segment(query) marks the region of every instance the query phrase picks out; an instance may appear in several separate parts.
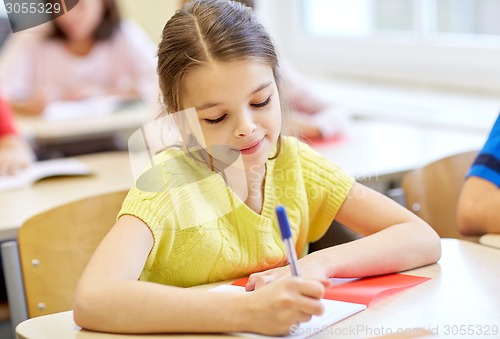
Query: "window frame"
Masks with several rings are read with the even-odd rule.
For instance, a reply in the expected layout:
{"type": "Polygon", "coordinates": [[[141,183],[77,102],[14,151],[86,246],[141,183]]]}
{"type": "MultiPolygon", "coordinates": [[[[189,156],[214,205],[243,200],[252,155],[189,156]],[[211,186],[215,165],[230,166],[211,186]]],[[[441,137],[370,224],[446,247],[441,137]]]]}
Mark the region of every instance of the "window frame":
{"type": "Polygon", "coordinates": [[[260,0],[257,5],[264,24],[270,31],[283,55],[301,69],[315,73],[400,82],[416,85],[461,88],[477,91],[500,93],[500,38],[497,37],[450,33],[428,34],[422,33],[408,34],[378,34],[368,37],[322,37],[308,35],[302,27],[302,0],[282,0],[264,1],[260,0]]]}

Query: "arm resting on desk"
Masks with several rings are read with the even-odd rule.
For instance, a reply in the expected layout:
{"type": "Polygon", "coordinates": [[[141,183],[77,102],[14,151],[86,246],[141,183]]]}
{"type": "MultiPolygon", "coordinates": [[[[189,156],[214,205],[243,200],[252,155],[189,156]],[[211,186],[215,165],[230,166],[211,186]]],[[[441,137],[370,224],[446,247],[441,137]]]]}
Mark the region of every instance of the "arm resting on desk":
{"type": "Polygon", "coordinates": [[[498,221],[500,217],[500,189],[493,183],[487,180],[477,177],[472,176],[467,179],[462,189],[457,210],[457,217],[458,227],[461,233],[465,235],[481,235],[487,233],[500,233],[500,224],[498,221]]]}
{"type": "Polygon", "coordinates": [[[355,183],[335,219],[355,232],[366,237],[351,242],[314,252],[301,260],[315,259],[322,263],[321,265],[329,270],[328,277],[358,277],[398,272],[429,264],[434,263],[441,257],[440,240],[437,234],[428,224],[393,200],[371,189],[355,183]]]}

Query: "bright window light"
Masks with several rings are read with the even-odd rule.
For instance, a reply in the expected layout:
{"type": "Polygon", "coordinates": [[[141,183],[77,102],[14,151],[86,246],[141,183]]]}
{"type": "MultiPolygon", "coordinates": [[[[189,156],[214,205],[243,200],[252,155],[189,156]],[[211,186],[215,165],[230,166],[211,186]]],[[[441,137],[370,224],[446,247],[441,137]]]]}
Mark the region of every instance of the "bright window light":
{"type": "Polygon", "coordinates": [[[309,34],[317,36],[337,36],[356,37],[395,32],[404,32],[417,35],[430,34],[452,33],[467,34],[500,35],[500,21],[497,16],[500,11],[500,0],[364,0],[302,0],[304,30],[309,34]]]}
{"type": "Polygon", "coordinates": [[[305,13],[305,27],[308,32],[314,35],[339,35],[358,36],[369,35],[372,31],[373,27],[372,2],[371,0],[309,0],[303,2],[305,13]]]}

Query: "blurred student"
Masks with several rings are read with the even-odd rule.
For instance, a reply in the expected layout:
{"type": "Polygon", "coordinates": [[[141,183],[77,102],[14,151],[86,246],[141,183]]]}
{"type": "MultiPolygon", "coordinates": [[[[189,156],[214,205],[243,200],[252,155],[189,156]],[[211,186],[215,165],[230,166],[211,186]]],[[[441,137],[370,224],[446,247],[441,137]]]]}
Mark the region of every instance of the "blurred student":
{"type": "MultiPolygon", "coordinates": [[[[343,108],[325,100],[313,92],[309,86],[307,86],[307,82],[286,58],[280,55],[280,69],[283,86],[283,96],[287,97],[290,113],[285,119],[284,131],[288,134],[297,136],[306,140],[317,141],[326,140],[341,134],[348,128],[350,119],[347,111],[343,108]]],[[[241,3],[255,10],[255,0],[232,0],[241,3]]],[[[179,7],[191,1],[193,0],[179,0],[179,7]]]]}
{"type": "Polygon", "coordinates": [[[29,166],[34,157],[29,146],[21,137],[17,135],[13,122],[13,118],[8,106],[2,98],[0,98],[0,176],[11,175],[15,174],[16,172],[29,166]]]}
{"type": "Polygon", "coordinates": [[[461,233],[465,235],[481,235],[487,233],[500,233],[500,128],[500,115],[499,115],[492,129],[486,142],[474,162],[468,174],[460,195],[457,211],[458,226],[461,233]]]}
{"type": "MultiPolygon", "coordinates": [[[[0,75],[4,93],[10,105],[15,111],[34,115],[41,114],[47,105],[57,101],[79,100],[104,96],[118,96],[126,100],[144,99],[151,100],[156,93],[155,55],[156,48],[144,32],[132,23],[122,21],[115,0],[80,0],[76,6],[67,13],[54,19],[51,23],[53,29],[48,32],[39,32],[37,37],[24,44],[8,43],[5,59],[0,75]]],[[[23,38],[13,33],[12,40],[23,38]]]]}

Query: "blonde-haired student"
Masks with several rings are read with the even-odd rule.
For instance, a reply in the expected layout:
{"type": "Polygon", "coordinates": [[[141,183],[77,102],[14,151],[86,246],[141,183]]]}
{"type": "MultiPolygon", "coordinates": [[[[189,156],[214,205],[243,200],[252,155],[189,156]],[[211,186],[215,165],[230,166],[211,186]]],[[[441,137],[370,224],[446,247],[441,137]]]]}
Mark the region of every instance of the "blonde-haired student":
{"type": "Polygon", "coordinates": [[[401,271],[436,262],[440,256],[440,239],[429,225],[390,199],[357,183],[338,167],[298,140],[281,134],[282,103],[278,59],[269,35],[246,6],[226,0],[192,1],[180,9],[166,24],[158,52],[158,72],[163,99],[167,111],[175,114],[184,135],[184,146],[157,153],[151,173],[157,173],[156,186],[136,184],[125,200],[115,225],[99,246],[82,276],[76,292],[74,315],[77,324],[89,330],[124,333],[248,331],[271,335],[288,334],[291,325],[306,321],[323,311],[320,301],[329,277],[358,277],[401,271]],[[277,205],[286,206],[303,277],[291,277],[274,210],[277,205]],[[320,239],[334,219],[367,237],[306,255],[308,243],[320,239]],[[244,294],[218,293],[182,288],[241,277],[250,275],[246,288],[255,292],[244,294]],[[188,123],[182,123],[183,112],[187,115],[188,123]]]}

